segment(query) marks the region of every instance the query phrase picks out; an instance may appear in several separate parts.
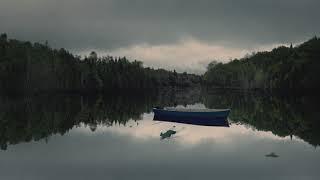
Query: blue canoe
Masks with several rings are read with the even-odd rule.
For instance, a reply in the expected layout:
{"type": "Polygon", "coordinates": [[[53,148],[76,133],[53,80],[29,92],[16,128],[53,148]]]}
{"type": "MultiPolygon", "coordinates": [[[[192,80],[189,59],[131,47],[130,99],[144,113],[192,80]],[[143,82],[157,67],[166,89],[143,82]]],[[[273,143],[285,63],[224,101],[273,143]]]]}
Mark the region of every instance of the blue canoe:
{"type": "Polygon", "coordinates": [[[198,125],[211,126],[222,126],[229,127],[229,124],[227,118],[230,112],[230,109],[188,109],[166,108],[153,108],[154,116],[154,120],[161,121],[174,122],[181,123],[198,125]]]}

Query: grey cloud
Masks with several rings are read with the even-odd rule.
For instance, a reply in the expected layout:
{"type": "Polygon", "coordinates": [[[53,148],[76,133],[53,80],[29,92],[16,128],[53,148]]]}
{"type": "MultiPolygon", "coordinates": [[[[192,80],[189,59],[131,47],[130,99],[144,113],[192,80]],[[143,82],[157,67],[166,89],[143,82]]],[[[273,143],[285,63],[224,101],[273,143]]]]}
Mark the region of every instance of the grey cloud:
{"type": "Polygon", "coordinates": [[[295,42],[304,40],[320,33],[320,24],[316,22],[320,16],[318,9],[320,1],[314,0],[299,1],[295,0],[244,0],[240,1],[222,0],[201,0],[197,1],[191,0],[135,0],[94,0],[90,1],[84,0],[27,0],[22,2],[18,0],[1,0],[0,5],[0,31],[8,32],[10,36],[21,39],[37,41],[47,40],[56,47],[64,47],[77,51],[90,48],[106,49],[110,50],[144,43],[154,45],[175,43],[181,39],[189,36],[208,43],[219,43],[229,47],[248,48],[258,45],[295,42]]]}

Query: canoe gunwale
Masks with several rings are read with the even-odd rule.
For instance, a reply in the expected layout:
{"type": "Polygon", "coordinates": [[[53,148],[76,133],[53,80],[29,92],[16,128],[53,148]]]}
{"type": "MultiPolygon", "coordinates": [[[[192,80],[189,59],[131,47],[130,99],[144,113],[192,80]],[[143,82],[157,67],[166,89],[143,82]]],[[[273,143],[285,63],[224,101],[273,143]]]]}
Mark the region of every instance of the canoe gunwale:
{"type": "Polygon", "coordinates": [[[226,109],[218,111],[217,110],[213,111],[207,111],[203,112],[199,111],[176,111],[178,110],[172,111],[164,109],[154,108],[153,109],[154,113],[154,117],[153,120],[159,121],[163,121],[179,123],[198,125],[207,126],[220,126],[229,127],[229,124],[227,118],[231,110],[227,109],[226,109]]]}
{"type": "Polygon", "coordinates": [[[226,112],[230,112],[230,109],[184,109],[186,110],[182,109],[164,109],[154,108],[152,109],[156,111],[169,112],[186,113],[213,113],[226,112]]]}

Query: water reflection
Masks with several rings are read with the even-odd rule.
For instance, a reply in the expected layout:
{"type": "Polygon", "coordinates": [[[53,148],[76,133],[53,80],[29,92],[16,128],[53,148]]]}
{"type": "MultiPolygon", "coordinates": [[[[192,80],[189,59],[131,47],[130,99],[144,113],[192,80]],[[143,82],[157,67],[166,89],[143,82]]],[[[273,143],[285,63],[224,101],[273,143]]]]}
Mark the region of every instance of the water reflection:
{"type": "Polygon", "coordinates": [[[124,94],[94,97],[74,95],[44,96],[17,98],[0,98],[0,140],[3,151],[0,151],[0,179],[123,179],[276,179],[318,179],[320,175],[318,169],[320,158],[320,148],[315,148],[320,142],[317,119],[318,115],[316,98],[304,98],[294,99],[244,93],[208,93],[190,90],[185,92],[177,91],[154,93],[124,94]],[[176,105],[194,108],[222,108],[227,105],[232,108],[230,119],[231,123],[230,128],[199,126],[168,122],[154,123],[153,118],[152,107],[159,105],[164,106],[174,106],[176,105]],[[169,130],[176,131],[169,139],[160,140],[160,134],[169,130]]]}
{"type": "MultiPolygon", "coordinates": [[[[271,133],[267,136],[256,136],[259,132],[242,127],[246,132],[239,131],[233,135],[229,134],[229,141],[223,140],[219,137],[203,139],[195,144],[186,143],[182,138],[189,139],[183,136],[160,142],[157,130],[157,136],[142,137],[139,130],[134,130],[128,127],[115,129],[111,128],[98,128],[94,133],[87,127],[73,128],[66,136],[53,135],[47,143],[43,141],[25,143],[21,143],[0,154],[1,179],[130,179],[210,179],[214,178],[221,179],[283,179],[284,175],[287,179],[315,179],[319,178],[318,166],[320,159],[319,149],[310,148],[311,146],[301,140],[274,138],[271,133]],[[282,156],[276,158],[269,158],[264,156],[270,152],[274,152],[282,156]],[[121,131],[126,128],[126,132],[121,131]],[[137,133],[135,137],[131,135],[137,133]]],[[[193,128],[186,128],[186,134],[191,134],[193,128]]]]}
{"type": "MultiPolygon", "coordinates": [[[[209,129],[202,127],[192,127],[196,132],[190,134],[195,137],[206,131],[217,136],[223,136],[224,133],[234,129],[243,130],[236,124],[242,124],[245,129],[251,128],[262,131],[268,131],[280,137],[296,136],[315,146],[320,145],[320,133],[317,129],[320,127],[318,119],[319,112],[316,107],[318,102],[314,97],[303,97],[298,99],[282,98],[268,95],[247,93],[203,93],[191,89],[186,91],[165,91],[154,93],[150,92],[135,94],[122,94],[106,96],[91,96],[69,95],[22,97],[13,98],[3,97],[0,100],[0,139],[1,149],[5,150],[9,144],[17,144],[23,142],[37,141],[43,139],[47,139],[54,134],[64,134],[74,127],[84,125],[90,127],[91,131],[110,126],[121,125],[131,128],[136,128],[140,123],[141,131],[146,131],[152,122],[151,114],[145,114],[149,118],[145,123],[144,113],[150,113],[151,109],[156,105],[167,106],[174,106],[192,108],[218,108],[231,107],[232,109],[230,116],[232,126],[231,130],[227,130],[219,128],[209,129]]],[[[163,132],[174,125],[170,124],[170,127],[166,127],[167,122],[153,127],[161,127],[157,133],[159,138],[160,132],[163,132]]]]}
{"type": "Polygon", "coordinates": [[[295,96],[272,94],[246,93],[214,93],[205,95],[202,102],[209,108],[216,107],[223,107],[227,105],[231,106],[232,110],[230,117],[234,122],[249,125],[257,130],[266,131],[270,131],[274,134],[282,137],[289,136],[297,136],[309,143],[315,146],[320,145],[320,131],[317,130],[320,128],[320,120],[319,122],[320,113],[317,109],[320,100],[319,96],[295,96]]]}
{"type": "Polygon", "coordinates": [[[33,140],[37,141],[41,139],[46,139],[54,134],[65,134],[72,128],[81,124],[89,126],[92,131],[95,131],[98,125],[109,126],[116,124],[126,125],[131,118],[136,121],[141,119],[141,115],[145,112],[150,112],[155,104],[162,104],[167,106],[171,106],[175,104],[191,104],[200,100],[199,92],[192,90],[187,90],[182,92],[175,90],[170,91],[154,92],[146,91],[148,92],[114,94],[99,96],[62,95],[51,96],[53,95],[29,97],[0,97],[0,139],[1,149],[5,150],[9,144],[17,144],[21,142],[28,142],[33,140]]]}
{"type": "MultiPolygon", "coordinates": [[[[208,140],[218,142],[216,143],[230,144],[234,143],[235,137],[243,136],[253,136],[257,138],[274,140],[275,141],[286,141],[303,142],[300,138],[293,136],[292,139],[288,136],[284,137],[276,136],[270,131],[257,131],[253,128],[247,125],[239,124],[233,124],[228,128],[217,126],[217,127],[193,125],[168,122],[154,123],[152,113],[145,113],[139,123],[138,127],[135,121],[131,120],[128,121],[126,126],[122,125],[115,125],[111,128],[102,125],[98,127],[96,131],[101,133],[106,132],[111,132],[114,134],[118,134],[133,137],[137,139],[146,140],[151,139],[155,139],[159,140],[161,134],[173,129],[177,133],[172,135],[173,138],[167,140],[180,143],[186,145],[196,145],[208,140]]],[[[83,125],[78,128],[73,130],[87,134],[91,134],[92,133],[86,125],[83,125]]]]}

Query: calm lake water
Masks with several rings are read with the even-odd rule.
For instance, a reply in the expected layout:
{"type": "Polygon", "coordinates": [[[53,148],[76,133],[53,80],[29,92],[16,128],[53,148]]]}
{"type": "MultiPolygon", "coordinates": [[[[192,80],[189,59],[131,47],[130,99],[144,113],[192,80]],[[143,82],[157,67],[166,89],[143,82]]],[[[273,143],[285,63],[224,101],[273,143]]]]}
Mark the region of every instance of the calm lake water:
{"type": "Polygon", "coordinates": [[[314,97],[302,97],[296,98],[252,93],[218,92],[204,93],[196,90],[153,93],[120,94],[107,96],[97,96],[93,97],[73,95],[40,96],[36,97],[1,97],[0,102],[0,179],[8,180],[15,179],[33,180],[42,179],[177,179],[299,179],[320,179],[320,151],[318,146],[320,143],[318,99],[314,97]],[[232,108],[229,119],[230,127],[210,127],[153,121],[153,115],[151,111],[153,106],[174,106],[204,108],[232,108]],[[160,133],[170,129],[174,130],[178,133],[169,139],[160,140],[160,133]]]}

